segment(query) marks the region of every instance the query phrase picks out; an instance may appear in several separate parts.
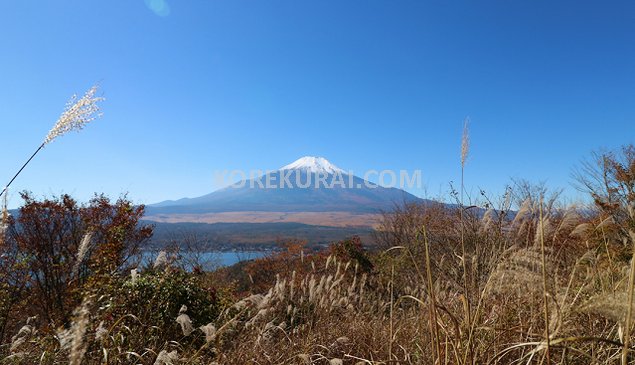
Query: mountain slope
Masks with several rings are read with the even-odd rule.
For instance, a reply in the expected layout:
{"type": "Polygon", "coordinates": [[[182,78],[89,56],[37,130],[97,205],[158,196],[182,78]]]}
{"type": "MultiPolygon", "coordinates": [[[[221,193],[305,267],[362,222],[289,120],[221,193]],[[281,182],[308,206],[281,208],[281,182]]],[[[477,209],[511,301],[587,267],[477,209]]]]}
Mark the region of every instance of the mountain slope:
{"type": "Polygon", "coordinates": [[[275,171],[256,178],[243,181],[200,197],[163,202],[149,207],[148,214],[195,214],[219,212],[253,211],[274,212],[374,212],[391,209],[396,204],[422,200],[400,189],[382,187],[345,172],[325,159],[318,157],[304,157],[275,171]]]}

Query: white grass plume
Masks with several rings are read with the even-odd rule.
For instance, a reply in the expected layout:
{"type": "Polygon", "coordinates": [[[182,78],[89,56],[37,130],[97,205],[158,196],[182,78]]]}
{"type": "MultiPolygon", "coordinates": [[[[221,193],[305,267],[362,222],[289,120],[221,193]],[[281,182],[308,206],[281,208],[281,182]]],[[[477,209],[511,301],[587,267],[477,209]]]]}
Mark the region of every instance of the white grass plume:
{"type": "Polygon", "coordinates": [[[513,227],[514,226],[522,222],[528,215],[532,213],[532,202],[530,198],[526,198],[522,203],[512,222],[513,227]]]}
{"type": "Polygon", "coordinates": [[[462,169],[464,167],[468,157],[469,153],[469,127],[468,129],[469,120],[467,117],[464,122],[464,123],[461,146],[461,165],[462,169]]]}
{"type": "Polygon", "coordinates": [[[10,347],[10,352],[15,353],[17,349],[36,333],[36,329],[30,324],[36,317],[29,317],[26,322],[25,325],[21,327],[17,334],[12,337],[10,347]]]}
{"type": "Polygon", "coordinates": [[[484,214],[481,220],[480,230],[484,232],[487,232],[491,226],[493,222],[495,211],[491,208],[484,213],[484,214]]]}
{"type": "Polygon", "coordinates": [[[216,332],[217,332],[215,325],[213,323],[209,323],[209,324],[202,326],[198,327],[205,335],[206,342],[208,343],[214,340],[216,336],[216,332]]]}
{"type": "Polygon", "coordinates": [[[612,320],[617,323],[623,323],[625,317],[628,310],[628,297],[626,291],[621,291],[619,292],[602,294],[591,297],[581,308],[582,312],[597,314],[608,319],[612,320]]]}
{"type": "Polygon", "coordinates": [[[158,355],[154,363],[154,365],[174,365],[178,363],[179,358],[177,350],[174,350],[170,352],[165,351],[167,350],[162,350],[158,355]]]}
{"type": "Polygon", "coordinates": [[[138,269],[136,268],[130,270],[131,280],[131,281],[133,284],[137,281],[139,276],[138,269]]]}
{"type": "Polygon", "coordinates": [[[163,251],[160,251],[155,260],[154,263],[153,267],[156,269],[167,265],[168,261],[166,252],[162,250],[163,251]]]}
{"type": "Polygon", "coordinates": [[[541,245],[541,239],[544,238],[545,240],[552,235],[553,231],[553,227],[551,222],[548,217],[541,217],[536,224],[536,233],[534,237],[534,243],[537,247],[541,245]]]}
{"type": "MultiPolygon", "coordinates": [[[[541,281],[541,259],[540,250],[536,247],[521,248],[513,247],[507,252],[505,256],[493,271],[490,278],[491,284],[488,289],[488,293],[506,296],[513,295],[518,297],[533,298],[537,298],[542,294],[541,281]]],[[[555,264],[549,259],[546,263],[548,272],[552,278],[555,264]]]]}
{"type": "Polygon", "coordinates": [[[584,237],[592,228],[592,224],[590,223],[581,223],[575,227],[570,234],[570,236],[577,237],[584,237]]]}
{"type": "Polygon", "coordinates": [[[49,143],[55,139],[73,130],[78,131],[82,129],[87,124],[101,116],[99,107],[97,103],[105,99],[102,97],[96,97],[97,86],[92,86],[79,100],[75,94],[67,104],[66,108],[52,129],[51,129],[43,142],[43,146],[49,143]]]}
{"type": "Polygon", "coordinates": [[[90,299],[86,298],[82,301],[82,305],[76,310],[76,316],[73,321],[72,328],[71,351],[69,359],[69,365],[80,365],[84,357],[87,347],[87,345],[84,337],[89,323],[89,311],[90,299]]]}
{"type": "Polygon", "coordinates": [[[71,344],[72,338],[72,328],[65,328],[61,327],[56,330],[56,334],[55,337],[59,343],[60,347],[60,349],[65,350],[69,349],[71,344]]]}
{"type": "Polygon", "coordinates": [[[106,336],[108,334],[108,330],[106,329],[104,325],[104,321],[101,321],[95,331],[95,338],[96,340],[101,342],[106,336]]]}
{"type": "Polygon", "coordinates": [[[44,140],[36,150],[11,179],[0,192],[0,197],[5,193],[13,182],[30,162],[45,146],[56,138],[74,130],[79,131],[88,123],[101,116],[97,103],[105,99],[98,97],[94,97],[98,87],[92,86],[81,99],[77,100],[77,96],[73,96],[67,104],[65,110],[51,130],[49,132],[44,140]]]}
{"type": "MultiPolygon", "coordinates": [[[[8,193],[3,196],[2,207],[2,211],[0,219],[0,245],[4,243],[5,235],[8,228],[8,219],[10,215],[8,211],[7,204],[8,206],[8,193]]],[[[7,188],[3,189],[6,191],[7,188]]]]}
{"type": "Polygon", "coordinates": [[[190,318],[186,313],[187,309],[187,305],[182,305],[181,309],[180,307],[178,318],[177,316],[176,321],[180,325],[184,336],[189,336],[194,330],[191,319],[190,318]]]}
{"type": "Polygon", "coordinates": [[[553,236],[553,240],[555,241],[559,233],[564,232],[568,232],[569,236],[573,230],[577,228],[577,224],[580,220],[580,216],[577,211],[575,207],[570,208],[566,209],[560,221],[555,229],[553,236]]]}
{"type": "Polygon", "coordinates": [[[86,257],[89,250],[90,245],[92,241],[93,233],[92,231],[88,231],[84,236],[78,248],[76,260],[73,270],[73,274],[76,276],[78,275],[80,267],[86,257]]]}

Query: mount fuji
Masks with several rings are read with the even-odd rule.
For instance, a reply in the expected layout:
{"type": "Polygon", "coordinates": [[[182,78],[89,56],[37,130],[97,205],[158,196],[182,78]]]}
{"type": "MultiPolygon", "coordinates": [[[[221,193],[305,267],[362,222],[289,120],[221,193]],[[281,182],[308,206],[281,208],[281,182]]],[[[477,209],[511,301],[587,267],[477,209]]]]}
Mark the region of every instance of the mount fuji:
{"type": "Polygon", "coordinates": [[[305,156],[275,171],[266,173],[256,178],[243,180],[227,187],[199,197],[167,201],[148,206],[147,211],[148,215],[186,214],[190,215],[226,212],[332,212],[375,213],[392,209],[397,204],[420,201],[421,199],[401,189],[383,187],[348,173],[322,157],[305,156]]]}
{"type": "Polygon", "coordinates": [[[345,171],[330,163],[329,161],[322,157],[305,156],[299,159],[292,163],[282,167],[278,170],[298,170],[313,173],[318,173],[333,174],[340,173],[344,174],[345,171]]]}

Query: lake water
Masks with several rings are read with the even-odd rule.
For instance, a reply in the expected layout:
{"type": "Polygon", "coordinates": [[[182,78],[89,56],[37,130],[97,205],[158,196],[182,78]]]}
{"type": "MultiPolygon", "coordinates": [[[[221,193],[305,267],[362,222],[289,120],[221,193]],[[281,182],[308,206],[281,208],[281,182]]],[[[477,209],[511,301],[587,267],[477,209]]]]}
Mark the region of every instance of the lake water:
{"type": "MultiPolygon", "coordinates": [[[[177,265],[190,269],[196,264],[198,264],[202,266],[204,270],[212,270],[219,267],[230,266],[243,261],[251,260],[263,257],[271,253],[271,251],[214,251],[210,252],[200,252],[192,253],[180,252],[177,265]]],[[[151,264],[156,258],[159,252],[144,252],[142,261],[146,264],[151,264]]]]}
{"type": "Polygon", "coordinates": [[[270,253],[267,251],[257,251],[235,252],[211,252],[202,254],[202,259],[206,261],[216,261],[221,266],[230,266],[242,261],[252,260],[263,257],[270,253]]]}

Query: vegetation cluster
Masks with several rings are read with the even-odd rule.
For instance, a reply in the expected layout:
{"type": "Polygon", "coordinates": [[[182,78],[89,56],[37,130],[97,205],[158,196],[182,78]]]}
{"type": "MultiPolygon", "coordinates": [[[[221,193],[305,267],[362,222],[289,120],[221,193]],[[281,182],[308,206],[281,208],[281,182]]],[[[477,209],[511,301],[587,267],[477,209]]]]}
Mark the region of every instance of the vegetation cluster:
{"type": "Polygon", "coordinates": [[[377,247],[367,247],[356,237],[334,243],[320,253],[308,250],[305,242],[288,242],[282,250],[269,256],[208,272],[179,264],[178,255],[161,252],[153,264],[140,265],[139,256],[153,229],[140,223],[144,208],[122,198],[114,202],[100,195],[83,206],[67,195],[54,199],[37,200],[25,192],[23,205],[15,216],[4,215],[0,248],[0,357],[5,364],[513,364],[635,364],[633,341],[635,264],[635,147],[627,146],[617,152],[599,153],[578,171],[579,188],[589,193],[591,203],[583,207],[564,204],[558,192],[517,180],[501,198],[463,196],[463,187],[454,194],[455,204],[403,205],[385,214],[376,232],[377,247]]]}

